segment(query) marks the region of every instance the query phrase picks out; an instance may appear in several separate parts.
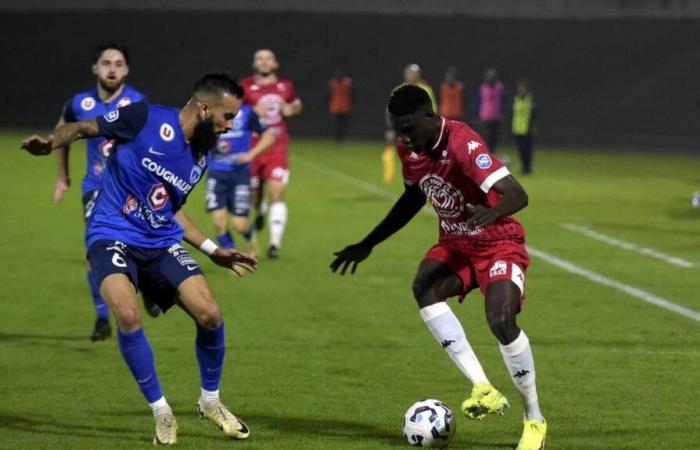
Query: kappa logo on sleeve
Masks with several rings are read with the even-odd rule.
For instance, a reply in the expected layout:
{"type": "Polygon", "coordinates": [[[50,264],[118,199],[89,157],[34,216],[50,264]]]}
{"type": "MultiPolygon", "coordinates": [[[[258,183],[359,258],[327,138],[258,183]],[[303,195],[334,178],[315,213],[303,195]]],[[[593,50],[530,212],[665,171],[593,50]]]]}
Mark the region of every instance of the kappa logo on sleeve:
{"type": "Polygon", "coordinates": [[[119,110],[113,110],[103,115],[104,120],[109,123],[116,121],[119,117],[119,110]]]}
{"type": "Polygon", "coordinates": [[[473,140],[467,144],[468,153],[470,154],[479,147],[482,145],[477,141],[473,140]]]}
{"type": "Polygon", "coordinates": [[[492,162],[491,157],[487,154],[480,154],[476,159],[476,163],[479,168],[483,169],[487,169],[491,167],[492,166],[492,162]]]}

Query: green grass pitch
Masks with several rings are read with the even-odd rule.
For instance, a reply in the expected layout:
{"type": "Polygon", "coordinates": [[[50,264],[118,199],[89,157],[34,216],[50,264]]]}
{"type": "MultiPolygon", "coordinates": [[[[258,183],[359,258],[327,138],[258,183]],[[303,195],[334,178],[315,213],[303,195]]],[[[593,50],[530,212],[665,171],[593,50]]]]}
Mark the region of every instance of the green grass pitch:
{"type": "MultiPolygon", "coordinates": [[[[221,399],[249,423],[253,434],[247,442],[230,442],[211,423],[198,420],[193,407],[199,392],[193,323],[178,309],[156,319],[143,318],[164,390],[179,421],[179,448],[304,449],[370,449],[406,447],[400,425],[405,408],[426,396],[443,400],[456,411],[457,432],[452,449],[513,449],[520,435],[522,407],[483,316],[483,298],[473,292],[462,305],[451,302],[492,382],[510,398],[513,407],[503,416],[472,423],[457,412],[470,387],[421,322],[409,288],[417,263],[437,235],[436,218],[422,213],[400,233],[378,247],[353,277],[332,275],[328,269],[332,252],[362,238],[392,205],[386,194],[400,194],[400,180],[387,187],[380,186],[380,142],[335,145],[322,141],[293,141],[292,176],[288,192],[289,222],[280,261],[262,260],[257,274],[237,280],[195,252],[224,311],[228,348],[221,399]]],[[[4,171],[0,218],[0,448],[150,448],[154,422],[118,352],[115,339],[95,344],[88,341],[94,314],[86,287],[79,181],[85,170],[82,144],[72,149],[74,185],[59,206],[52,203],[55,158],[33,158],[19,150],[19,133],[0,136],[0,166],[4,171]]],[[[697,407],[700,402],[700,323],[566,271],[533,256],[527,279],[528,301],[519,321],[533,344],[542,409],[549,422],[548,449],[700,449],[697,407]]],[[[681,268],[631,250],[619,249],[561,227],[562,222],[584,225],[606,235],[700,263],[700,210],[690,209],[690,192],[700,189],[700,162],[690,157],[575,152],[547,149],[536,154],[535,175],[520,179],[530,195],[530,206],[517,217],[525,224],[529,245],[592,271],[700,312],[700,266],[681,268]]],[[[211,235],[200,185],[185,208],[211,235]]]]}

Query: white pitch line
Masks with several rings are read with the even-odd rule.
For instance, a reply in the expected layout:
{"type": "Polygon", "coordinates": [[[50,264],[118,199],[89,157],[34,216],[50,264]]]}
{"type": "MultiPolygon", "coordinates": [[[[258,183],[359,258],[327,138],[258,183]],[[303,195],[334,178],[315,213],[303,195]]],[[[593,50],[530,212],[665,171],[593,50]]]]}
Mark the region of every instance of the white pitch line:
{"type": "Polygon", "coordinates": [[[664,253],[651,248],[645,247],[615,238],[596,231],[587,226],[568,223],[562,223],[561,226],[570,231],[582,234],[593,239],[615,247],[621,248],[625,250],[632,251],[654,258],[679,267],[690,268],[695,267],[696,264],[685,259],[664,253]]]}
{"type": "MultiPolygon", "coordinates": [[[[633,286],[617,281],[535,248],[527,246],[528,253],[567,272],[581,276],[595,283],[615,289],[637,299],[675,313],[700,323],[700,312],[688,308],[633,286]]],[[[293,158],[313,167],[318,171],[375,194],[381,197],[392,201],[397,199],[396,195],[371,183],[335,170],[328,166],[310,160],[295,154],[293,158]]],[[[421,212],[434,216],[434,211],[423,208],[421,212]]]]}

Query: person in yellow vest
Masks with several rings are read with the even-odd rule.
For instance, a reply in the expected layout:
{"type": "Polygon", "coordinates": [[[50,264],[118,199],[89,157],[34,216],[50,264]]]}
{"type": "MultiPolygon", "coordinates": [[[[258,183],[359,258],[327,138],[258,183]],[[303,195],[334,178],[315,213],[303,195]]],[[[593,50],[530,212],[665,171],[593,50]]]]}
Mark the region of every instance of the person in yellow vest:
{"type": "Polygon", "coordinates": [[[533,146],[534,135],[536,134],[536,118],[537,107],[532,93],[527,80],[522,79],[517,84],[516,94],[514,98],[513,105],[512,126],[511,130],[516,142],[521,161],[523,174],[530,174],[532,170],[533,146]]]}
{"type": "MultiPolygon", "coordinates": [[[[385,147],[382,153],[383,176],[382,177],[384,184],[391,184],[395,177],[395,151],[396,135],[388,121],[388,116],[385,119],[385,147]]],[[[422,70],[418,64],[412,63],[405,66],[403,75],[404,79],[403,82],[392,89],[392,92],[403,85],[415,85],[423,89],[428,95],[432,103],[434,112],[438,110],[437,102],[432,88],[422,76],[422,70]]]]}

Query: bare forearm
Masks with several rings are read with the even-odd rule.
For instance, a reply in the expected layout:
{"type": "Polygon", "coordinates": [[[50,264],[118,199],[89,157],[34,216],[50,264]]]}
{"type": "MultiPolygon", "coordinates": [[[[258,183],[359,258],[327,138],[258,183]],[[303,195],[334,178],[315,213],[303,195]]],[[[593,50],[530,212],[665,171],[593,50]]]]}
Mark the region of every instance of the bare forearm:
{"type": "Polygon", "coordinates": [[[182,209],[175,214],[175,218],[180,224],[183,228],[185,232],[184,236],[184,240],[188,243],[197,248],[199,248],[202,244],[207,238],[203,233],[191,220],[185,212],[182,209]]]}
{"type": "Polygon", "coordinates": [[[250,154],[251,158],[255,158],[269,149],[274,144],[276,140],[276,136],[272,130],[268,129],[262,134],[260,139],[256,145],[250,150],[250,154]]]}
{"type": "Polygon", "coordinates": [[[397,201],[387,215],[374,230],[367,235],[360,243],[361,246],[371,248],[382,242],[405,226],[422,208],[425,204],[426,198],[417,185],[408,186],[402,195],[397,201]]]}
{"type": "Polygon", "coordinates": [[[70,179],[69,172],[69,154],[70,146],[58,148],[55,151],[57,158],[58,170],[58,174],[59,178],[66,180],[70,179]]]}
{"type": "Polygon", "coordinates": [[[97,122],[95,119],[79,122],[67,123],[60,126],[55,129],[52,136],[52,147],[54,150],[66,147],[75,141],[79,139],[98,136],[99,132],[97,122]]]}

